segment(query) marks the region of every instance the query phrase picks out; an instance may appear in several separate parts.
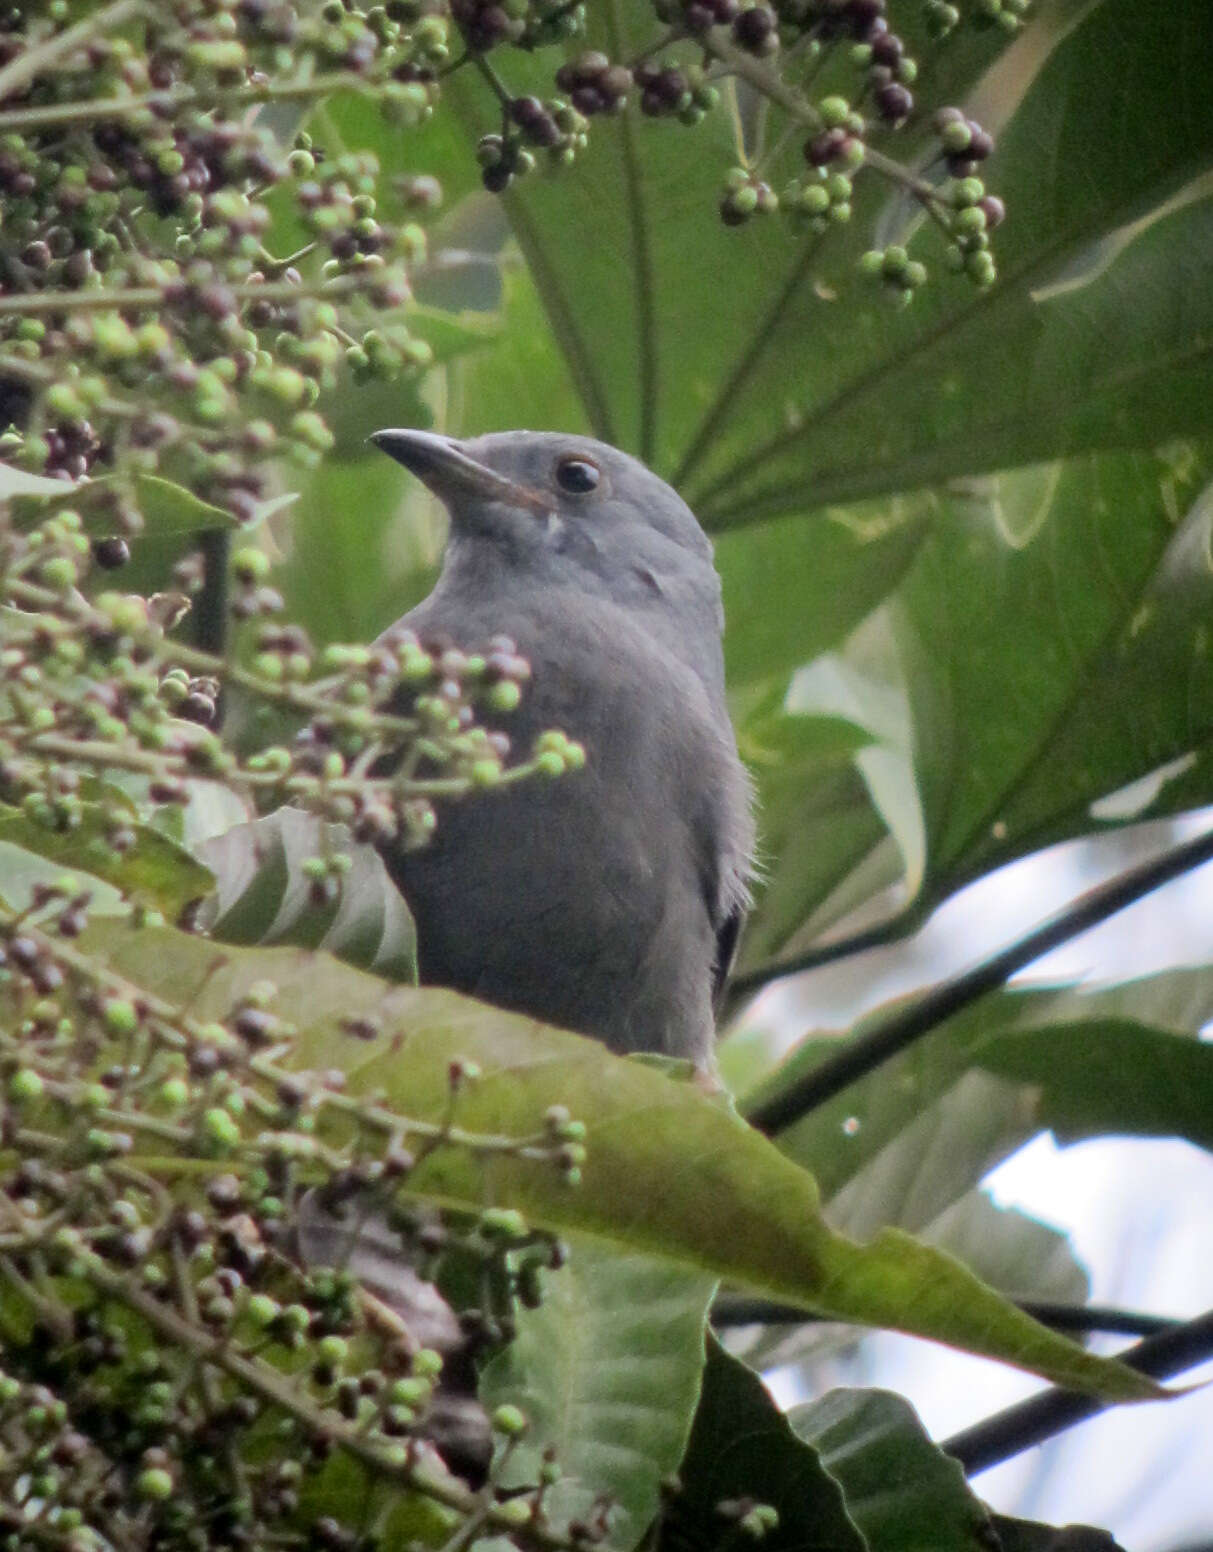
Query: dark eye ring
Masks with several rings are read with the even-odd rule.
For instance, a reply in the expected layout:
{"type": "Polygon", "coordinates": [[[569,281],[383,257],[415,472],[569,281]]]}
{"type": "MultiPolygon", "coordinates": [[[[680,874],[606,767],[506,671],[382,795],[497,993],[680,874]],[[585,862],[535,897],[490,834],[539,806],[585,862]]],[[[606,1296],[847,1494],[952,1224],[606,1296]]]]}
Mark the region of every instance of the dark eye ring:
{"type": "Polygon", "coordinates": [[[589,493],[595,489],[599,483],[601,476],[599,468],[589,459],[576,456],[570,456],[562,459],[556,464],[555,479],[560,488],[567,493],[578,495],[589,493]]]}

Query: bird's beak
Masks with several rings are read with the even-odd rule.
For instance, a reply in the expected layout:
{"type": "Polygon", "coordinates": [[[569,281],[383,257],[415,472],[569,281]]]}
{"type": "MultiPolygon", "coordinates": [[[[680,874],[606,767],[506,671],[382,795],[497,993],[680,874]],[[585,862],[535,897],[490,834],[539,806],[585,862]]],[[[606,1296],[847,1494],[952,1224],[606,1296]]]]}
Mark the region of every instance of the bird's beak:
{"type": "Polygon", "coordinates": [[[472,457],[460,441],[418,429],[389,429],[374,432],[368,440],[409,470],[447,505],[464,495],[499,501],[539,513],[552,512],[555,503],[544,493],[510,479],[472,457]]]}

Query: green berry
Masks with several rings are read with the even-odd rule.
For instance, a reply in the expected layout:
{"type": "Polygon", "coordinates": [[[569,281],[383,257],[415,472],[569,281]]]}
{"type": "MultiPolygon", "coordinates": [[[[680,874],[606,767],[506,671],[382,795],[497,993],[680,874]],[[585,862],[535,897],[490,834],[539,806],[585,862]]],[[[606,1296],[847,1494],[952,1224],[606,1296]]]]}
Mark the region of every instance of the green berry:
{"type": "Polygon", "coordinates": [[[21,1105],[37,1102],[44,1090],[43,1080],[37,1072],[30,1068],[22,1068],[13,1074],[9,1081],[8,1090],[9,1096],[14,1104],[21,1105]]]}
{"type": "Polygon", "coordinates": [[[203,1129],[209,1139],[223,1149],[228,1149],[236,1146],[240,1139],[240,1131],[238,1125],[226,1109],[219,1107],[212,1107],[206,1111],[203,1117],[203,1129]]]}
{"type": "MultiPolygon", "coordinates": [[[[489,686],[485,693],[486,704],[490,710],[500,713],[513,712],[521,702],[521,689],[514,680],[502,680],[497,683],[489,686]]],[[[429,660],[427,656],[426,663],[429,668],[429,660]]]]}
{"type": "Polygon", "coordinates": [[[846,123],[850,114],[850,106],[846,99],[838,95],[825,97],[818,105],[818,110],[824,125],[828,128],[840,127],[846,123]]]}
{"type": "Polygon", "coordinates": [[[149,1467],[140,1472],[133,1483],[137,1496],[152,1501],[165,1501],[173,1495],[174,1483],[172,1475],[166,1469],[149,1467]]]}
{"type": "Polygon", "coordinates": [[[254,547],[243,547],[232,556],[232,569],[238,580],[247,585],[253,585],[265,581],[269,574],[271,567],[270,557],[263,551],[254,547]]]}
{"type": "Polygon", "coordinates": [[[139,1016],[132,1002],[125,999],[110,999],[104,1006],[102,1016],[103,1023],[107,1032],[115,1037],[125,1037],[133,1033],[138,1026],[139,1016]]]}
{"type": "Polygon", "coordinates": [[[510,1404],[504,1404],[496,1408],[492,1414],[491,1423],[493,1430],[509,1437],[518,1437],[526,1431],[528,1425],[526,1417],[518,1407],[510,1404]]]}
{"type": "Polygon", "coordinates": [[[162,1104],[171,1109],[180,1109],[189,1103],[190,1091],[187,1083],[183,1078],[175,1077],[164,1080],[159,1089],[159,1097],[162,1104]]]}
{"type": "Polygon", "coordinates": [[[56,591],[65,591],[77,582],[77,572],[75,563],[66,555],[57,555],[47,560],[39,567],[39,576],[44,585],[56,591]]]}

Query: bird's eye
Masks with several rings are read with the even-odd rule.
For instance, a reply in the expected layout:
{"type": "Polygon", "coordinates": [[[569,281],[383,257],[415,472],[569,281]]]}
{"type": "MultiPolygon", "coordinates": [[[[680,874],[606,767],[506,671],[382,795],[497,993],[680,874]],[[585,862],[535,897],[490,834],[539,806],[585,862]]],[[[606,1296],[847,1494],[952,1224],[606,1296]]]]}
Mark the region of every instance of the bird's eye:
{"type": "Polygon", "coordinates": [[[555,471],[556,482],[563,491],[570,494],[585,494],[595,489],[599,483],[601,476],[599,468],[590,460],[580,457],[565,457],[557,463],[555,471]]]}

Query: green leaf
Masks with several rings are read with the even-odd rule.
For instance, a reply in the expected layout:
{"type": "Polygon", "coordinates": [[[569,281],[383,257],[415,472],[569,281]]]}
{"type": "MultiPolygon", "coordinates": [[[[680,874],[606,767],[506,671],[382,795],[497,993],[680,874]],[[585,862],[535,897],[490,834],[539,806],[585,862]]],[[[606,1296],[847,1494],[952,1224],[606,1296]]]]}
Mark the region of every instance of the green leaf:
{"type": "MultiPolygon", "coordinates": [[[[857,185],[853,219],[840,246],[832,239],[778,313],[760,363],[731,401],[688,487],[709,520],[721,526],[804,508],[806,488],[816,500],[840,500],[1096,448],[1141,447],[1210,427],[1213,402],[1213,274],[1201,260],[1213,237],[1213,199],[1201,179],[1213,160],[1213,131],[1193,84],[1213,67],[1213,48],[1201,0],[1181,0],[1156,17],[1131,0],[1094,3],[1040,65],[1000,136],[988,173],[1010,214],[994,240],[1002,281],[979,295],[952,277],[938,273],[905,312],[890,315],[878,293],[866,301],[849,269],[855,253],[872,240],[906,242],[927,223],[866,173],[857,185]],[[773,426],[770,395],[776,383],[785,419],[773,426]],[[841,298],[823,303],[822,288],[841,298]]],[[[1034,32],[1049,32],[1048,17],[1030,22],[1016,64],[1030,72],[1034,32]]],[[[925,258],[937,254],[932,235],[920,247],[925,258]]]]}
{"type": "Polygon", "coordinates": [[[58,499],[64,495],[65,482],[34,474],[4,463],[0,463],[0,501],[8,502],[20,496],[40,500],[58,499]]]}
{"type": "MultiPolygon", "coordinates": [[[[922,1241],[954,1256],[986,1283],[1016,1301],[1043,1300],[1082,1306],[1089,1296],[1089,1278],[1078,1261],[1067,1235],[1016,1209],[996,1206],[984,1192],[969,1184],[1009,1149],[989,1148],[986,1110],[1006,1113],[1007,1086],[968,1087],[964,1085],[891,1143],[827,1205],[826,1215],[834,1229],[860,1239],[888,1224],[914,1232],[922,1241]],[[949,1102],[965,1093],[968,1102],[959,1113],[949,1102]]],[[[857,1344],[860,1333],[837,1325],[808,1322],[764,1325],[746,1336],[742,1356],[762,1369],[807,1361],[814,1364],[857,1344]]],[[[1013,1131],[1011,1147],[1020,1140],[1013,1131]]]]}
{"type": "Polygon", "coordinates": [[[950,1205],[922,1231],[922,1238],[936,1247],[948,1251],[993,1287],[1018,1300],[1036,1299],[1076,1305],[1085,1304],[1090,1294],[1090,1278],[1077,1259],[1068,1235],[1016,1208],[996,1206],[983,1190],[970,1190],[950,1205]]]}
{"type": "MultiPolygon", "coordinates": [[[[125,895],[161,910],[174,920],[186,904],[208,893],[215,883],[210,872],[184,850],[154,828],[123,818],[122,827],[134,833],[134,844],[122,852],[115,851],[107,839],[115,824],[112,814],[101,804],[85,803],[80,806],[80,822],[66,830],[53,829],[15,808],[0,804],[0,841],[25,849],[63,869],[80,869],[120,889],[125,895]]],[[[5,898],[10,906],[15,904],[5,889],[5,898]]]]}
{"type": "Polygon", "coordinates": [[[887,1223],[920,1234],[1037,1129],[1030,1097],[1017,1086],[979,1072],[967,1072],[930,1107],[921,1107],[913,1120],[859,1169],[856,1162],[874,1146],[847,1149],[862,1134],[863,1122],[855,1115],[843,1122],[844,1143],[838,1150],[848,1156],[853,1174],[829,1200],[828,1215],[843,1232],[864,1239],[887,1223]]]}
{"type": "Polygon", "coordinates": [[[229,949],[217,963],[213,945],[167,928],[133,932],[99,922],[88,939],[122,973],[154,993],[188,1005],[199,1018],[224,1016],[253,982],[268,980],[280,988],[276,1011],[302,1031],[295,1058],[304,1066],[343,1067],[352,1092],[381,1092],[404,1113],[439,1121],[450,1112],[449,1063],[459,1058],[477,1061],[483,1075],[460,1094],[458,1124],[494,1134],[529,1135],[551,1104],[563,1104],[585,1121],[587,1156],[580,1185],[572,1188],[558,1171],[503,1153],[481,1166],[454,1148],[431,1153],[409,1177],[409,1189],[442,1204],[478,1208],[485,1198],[515,1206],[536,1226],[603,1239],[624,1252],[663,1256],[841,1319],[907,1330],[1033,1369],[1060,1384],[1122,1398],[1158,1395],[1153,1383],[1048,1331],[991,1292],[951,1259],[891,1229],[862,1247],[833,1233],[822,1218],[813,1179],[693,1084],[678,1083],[644,1063],[618,1058],[597,1043],[477,1004],[450,992],[393,987],[324,955],[286,949],[229,949]],[[387,1037],[373,1045],[341,1035],[345,1020],[357,1016],[377,1021],[387,1037]]]}
{"type": "Polygon", "coordinates": [[[89,909],[90,920],[102,914],[126,915],[129,909],[120,891],[89,873],[57,863],[24,848],[0,840],[0,898],[9,909],[19,911],[30,908],[35,887],[54,885],[70,876],[76,893],[91,892],[93,897],[89,909]]]}
{"type": "Polygon", "coordinates": [[[1064,1143],[1088,1136],[1122,1132],[1137,1136],[1176,1136],[1213,1150],[1213,1045],[1127,1021],[1104,1019],[1067,1027],[1047,1026],[985,1039],[973,1054],[982,1068],[1002,1078],[1033,1085],[1039,1093],[1036,1118],[1064,1143]]]}
{"type": "Polygon", "coordinates": [[[212,936],[235,945],[284,943],[323,948],[350,964],[372,970],[390,980],[416,981],[416,941],[412,917],[376,850],[352,842],[344,825],[326,825],[309,814],[287,807],[256,821],[237,825],[196,845],[197,852],[214,874],[216,893],[206,925],[212,936]],[[350,870],[341,876],[341,894],[329,905],[317,905],[311,898],[312,881],[303,870],[307,859],[341,853],[351,858],[350,870]]]}
{"type": "Polygon", "coordinates": [[[1060,1528],[995,1514],[991,1519],[1002,1552],[1124,1552],[1119,1543],[1105,1530],[1083,1525],[1071,1525],[1060,1528]]]}
{"type": "MultiPolygon", "coordinates": [[[[864,247],[912,238],[927,225],[918,206],[869,168],[856,180],[853,220],[817,244],[773,220],[727,230],[716,214],[721,172],[737,159],[730,114],[717,111],[695,130],[693,155],[678,124],[647,120],[635,109],[598,124],[578,165],[556,180],[528,179],[503,200],[590,424],[598,434],[636,452],[683,487],[714,527],[1088,448],[1147,445],[1213,424],[1213,360],[1208,345],[1213,276],[1203,258],[1210,245],[1213,203],[1196,180],[1210,166],[1213,132],[1197,85],[1213,68],[1203,0],[1179,0],[1158,17],[1132,0],[1102,0],[1065,19],[1036,15],[981,88],[978,117],[1008,115],[989,174],[1011,213],[994,241],[1004,279],[985,294],[945,272],[935,232],[911,248],[933,261],[934,275],[912,307],[899,314],[853,268],[864,247]],[[610,233],[611,241],[585,242],[584,233],[610,233]]],[[[652,10],[638,0],[613,0],[590,13],[591,42],[622,58],[652,41],[652,10]]],[[[941,89],[964,107],[993,48],[989,41],[940,51],[941,89]]],[[[497,106],[478,82],[451,81],[470,138],[493,127],[497,106]]],[[[512,90],[544,90],[549,61],[538,56],[531,70],[520,60],[512,90]]],[[[795,167],[796,144],[768,172],[775,184],[795,167]]],[[[902,132],[900,146],[926,146],[920,120],[902,132]]],[[[534,421],[524,398],[514,403],[514,424],[534,421]]]]}
{"type": "Polygon", "coordinates": [[[291,515],[291,549],[287,560],[275,569],[274,581],[290,599],[291,619],[304,626],[317,644],[370,641],[429,591],[441,554],[445,525],[433,500],[397,463],[365,446],[365,437],[377,424],[370,419],[361,424],[357,457],[329,456],[301,485],[298,502],[291,515]]]}
{"type": "Polygon", "coordinates": [[[1160,455],[1110,455],[994,478],[964,497],[953,497],[897,599],[894,616],[905,659],[914,733],[914,765],[928,841],[928,890],[936,893],[1039,845],[1091,829],[1090,804],[1201,745],[1213,732],[1213,677],[1207,649],[1207,617],[1213,602],[1213,577],[1208,562],[1213,500],[1198,494],[1207,468],[1193,448],[1175,447],[1160,455]]]}
{"type": "Polygon", "coordinates": [[[607,1546],[632,1549],[659,1509],[661,1479],[675,1472],[683,1455],[699,1393],[706,1319],[716,1280],[651,1257],[626,1255],[574,1238],[568,1265],[545,1281],[543,1302],[535,1309],[517,1311],[517,1337],[483,1372],[480,1395],[488,1410],[507,1402],[519,1406],[529,1422],[526,1434],[509,1453],[497,1482],[506,1488],[536,1484],[545,1446],[556,1450],[563,1475],[544,1499],[548,1520],[561,1530],[573,1519],[588,1520],[595,1500],[606,1494],[614,1500],[607,1546]]]}
{"type": "Polygon", "coordinates": [[[807,522],[792,518],[756,526],[744,534],[723,534],[716,544],[716,564],[722,580],[726,618],[725,653],[727,680],[732,689],[758,680],[785,677],[816,654],[836,645],[889,593],[909,567],[926,532],[926,503],[893,501],[876,510],[827,511],[807,522]]]}
{"type": "MultiPolygon", "coordinates": [[[[983,1173],[993,1161],[1067,1113],[1076,1125],[1079,1100],[1087,1107],[1083,1136],[1109,1131],[1208,1137],[1207,1105],[1200,1111],[1200,1096],[1207,1093],[1213,1047],[1194,1038],[1213,1016],[1213,971],[1183,969],[1095,987],[1022,987],[993,994],[943,1024],[781,1134],[780,1146],[815,1174],[828,1201],[891,1144],[904,1149],[899,1160],[886,1160],[890,1189],[905,1192],[907,1178],[917,1178],[921,1208],[909,1227],[921,1227],[983,1173]],[[929,1186],[912,1163],[909,1149],[933,1163],[936,1183],[929,1186]],[[1013,1083],[1015,1061],[1035,1057],[1027,1085],[1013,1083]],[[1122,1065],[1113,1068],[1107,1054],[1114,1049],[1122,1065]],[[963,1077],[968,1092],[956,1092],[963,1077]]],[[[837,1036],[804,1040],[744,1101],[746,1107],[788,1086],[839,1050],[837,1036]]],[[[902,1005],[896,1001],[875,1010],[856,1026],[856,1035],[879,1025],[902,1005]]],[[[888,1219],[875,1212],[855,1232],[888,1219]]]]}
{"type": "MultiPolygon", "coordinates": [[[[743,972],[811,945],[825,929],[904,877],[909,890],[925,865],[922,817],[911,762],[911,730],[893,636],[883,609],[864,623],[852,636],[844,652],[819,657],[795,675],[784,704],[804,724],[841,721],[861,730],[865,739],[846,761],[822,761],[815,752],[789,751],[789,758],[767,765],[760,760],[754,764],[759,794],[760,857],[774,859],[763,869],[755,907],[746,930],[739,967],[743,972]]],[[[748,753],[749,727],[742,730],[742,749],[748,753]]]]}
{"type": "Polygon", "coordinates": [[[711,1339],[698,1409],[680,1476],[684,1489],[669,1505],[669,1530],[660,1545],[697,1552],[713,1552],[728,1532],[728,1522],[717,1512],[718,1503],[748,1499],[773,1506],[780,1519],[759,1544],[768,1552],[868,1552],[868,1544],[849,1515],[838,1481],[826,1470],[816,1450],[797,1436],[755,1373],[711,1339]]]}
{"type": "MultiPolygon", "coordinates": [[[[217,529],[233,529],[241,526],[232,513],[201,500],[188,489],[158,475],[125,474],[94,477],[74,484],[37,478],[38,490],[23,488],[12,491],[15,525],[22,530],[32,528],[53,511],[69,508],[80,513],[85,533],[104,538],[114,532],[112,493],[127,494],[144,519],[144,533],[149,537],[163,537],[217,529]]],[[[24,483],[36,478],[8,468],[0,484],[0,500],[12,476],[19,476],[24,483]]]]}
{"type": "Polygon", "coordinates": [[[835,1389],[810,1404],[793,1408],[788,1419],[796,1436],[813,1446],[826,1470],[841,1484],[849,1514],[859,1527],[871,1552],[986,1552],[992,1539],[989,1513],[968,1488],[961,1466],[932,1443],[909,1402],[889,1391],[835,1389]]]}

